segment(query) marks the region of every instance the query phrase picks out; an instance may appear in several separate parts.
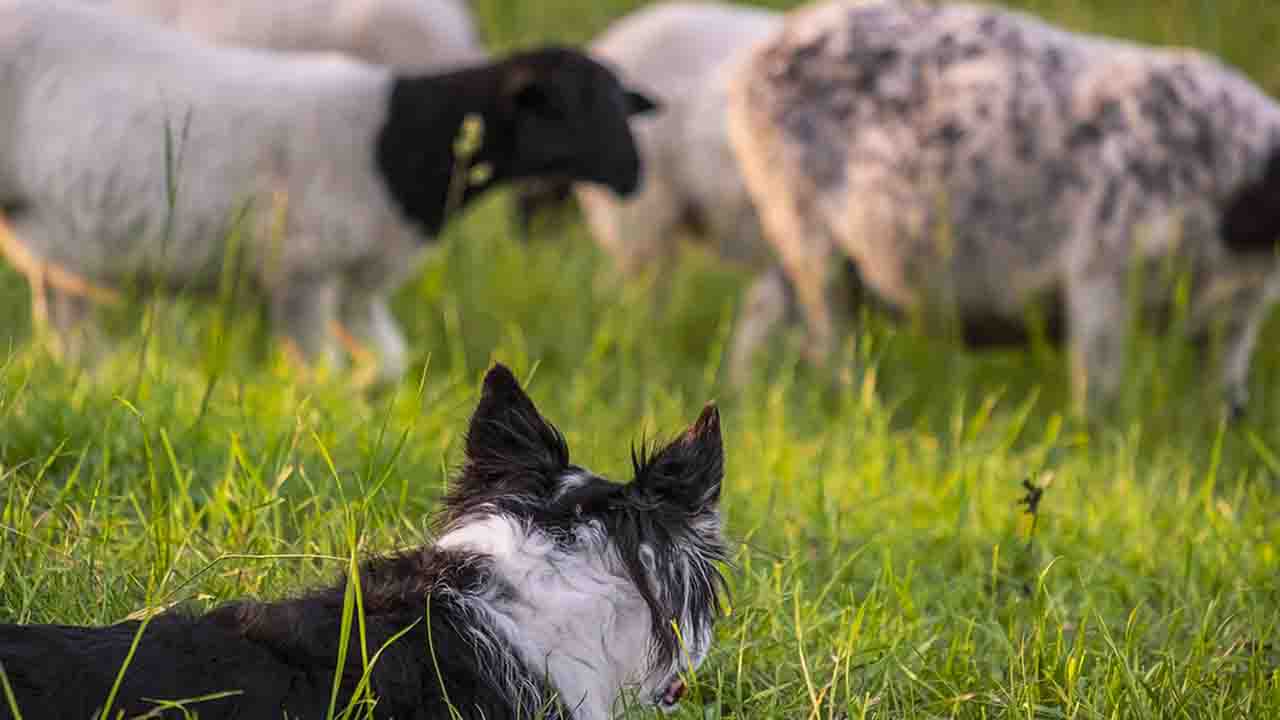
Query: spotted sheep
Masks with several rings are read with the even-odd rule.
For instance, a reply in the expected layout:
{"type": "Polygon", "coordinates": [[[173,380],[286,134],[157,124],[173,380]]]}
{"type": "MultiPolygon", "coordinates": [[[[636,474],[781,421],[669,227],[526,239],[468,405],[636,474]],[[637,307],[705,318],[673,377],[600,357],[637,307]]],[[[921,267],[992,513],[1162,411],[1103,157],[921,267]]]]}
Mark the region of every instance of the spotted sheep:
{"type": "Polygon", "coordinates": [[[450,214],[501,182],[548,173],[602,184],[623,195],[634,191],[640,180],[640,160],[626,120],[632,107],[649,105],[641,95],[627,91],[610,71],[577,51],[548,47],[446,74],[407,75],[333,56],[307,57],[209,45],[186,34],[86,5],[48,0],[0,0],[0,208],[11,232],[0,226],[0,249],[32,284],[33,303],[64,338],[77,335],[94,300],[133,283],[196,290],[216,285],[239,226],[245,272],[265,292],[276,329],[307,358],[339,360],[337,326],[377,357],[380,380],[397,379],[407,365],[407,345],[387,305],[388,295],[412,273],[450,214]],[[467,118],[479,130],[470,149],[455,145],[467,118]]]}
{"type": "Polygon", "coordinates": [[[1248,367],[1258,331],[1280,288],[1272,247],[1280,228],[1280,106],[1238,72],[1197,51],[1160,49],[1058,29],[1028,15],[981,5],[839,0],[802,7],[744,65],[731,88],[730,136],[770,242],[796,291],[812,358],[826,359],[838,340],[849,260],[875,299],[941,329],[955,320],[970,343],[1025,341],[1036,323],[1068,342],[1075,395],[1085,408],[1114,399],[1122,381],[1130,310],[1146,316],[1169,315],[1176,276],[1190,281],[1189,325],[1198,336],[1220,327],[1226,354],[1220,378],[1232,411],[1246,405],[1248,367]]]}
{"type": "Polygon", "coordinates": [[[207,39],[217,44],[289,51],[339,52],[368,62],[411,71],[443,70],[484,61],[487,56],[466,0],[197,0],[86,0],[118,12],[146,18],[207,39]]]}

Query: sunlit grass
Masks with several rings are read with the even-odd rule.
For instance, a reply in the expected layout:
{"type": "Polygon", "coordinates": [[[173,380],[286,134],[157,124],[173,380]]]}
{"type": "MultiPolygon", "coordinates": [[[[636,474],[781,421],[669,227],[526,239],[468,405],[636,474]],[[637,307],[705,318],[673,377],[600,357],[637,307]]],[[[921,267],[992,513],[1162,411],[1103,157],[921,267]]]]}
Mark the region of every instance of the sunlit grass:
{"type": "MultiPolygon", "coordinates": [[[[545,233],[527,248],[512,240],[502,196],[493,198],[452,229],[440,250],[395,301],[416,359],[402,385],[366,395],[340,372],[300,379],[279,357],[250,298],[232,310],[192,298],[104,312],[117,349],[87,374],[64,366],[28,342],[26,292],[16,274],[0,273],[1,338],[13,347],[0,366],[0,622],[109,623],[184,602],[200,608],[245,595],[272,598],[335,577],[357,555],[425,542],[427,520],[452,467],[481,372],[496,358],[513,365],[545,413],[565,431],[576,462],[625,479],[630,439],[676,432],[712,397],[722,401],[729,463],[724,502],[734,549],[731,612],[679,718],[741,718],[1253,718],[1280,717],[1280,499],[1280,366],[1274,329],[1261,344],[1253,377],[1252,414],[1238,427],[1222,424],[1216,391],[1198,354],[1176,338],[1140,338],[1119,414],[1090,425],[1069,418],[1063,357],[1055,349],[975,355],[869,316],[857,341],[858,373],[839,385],[804,367],[780,340],[750,387],[736,394],[723,385],[722,354],[744,277],[695,252],[673,279],[667,303],[653,303],[646,280],[618,278],[578,225],[545,233]],[[1024,481],[1043,490],[1035,520],[1026,511],[1024,481]]],[[[1133,6],[1098,2],[1031,3],[1083,27],[1216,47],[1268,83],[1280,65],[1280,11],[1265,3],[1167,1],[1133,6]]],[[[505,46],[549,38],[585,39],[627,2],[476,0],[492,39],[505,46]]]]}

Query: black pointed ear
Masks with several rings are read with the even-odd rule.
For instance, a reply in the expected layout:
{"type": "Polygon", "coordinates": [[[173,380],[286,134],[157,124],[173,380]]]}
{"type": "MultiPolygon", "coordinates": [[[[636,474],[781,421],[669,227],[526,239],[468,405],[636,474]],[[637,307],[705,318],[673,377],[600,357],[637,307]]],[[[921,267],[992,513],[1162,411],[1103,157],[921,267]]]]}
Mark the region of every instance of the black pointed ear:
{"type": "Polygon", "coordinates": [[[712,509],[719,502],[724,469],[724,459],[719,414],[715,404],[708,404],[694,424],[668,445],[647,458],[633,457],[637,485],[662,500],[674,503],[692,512],[700,512],[712,509]]]}
{"type": "Polygon", "coordinates": [[[555,473],[568,466],[568,449],[561,434],[542,417],[511,371],[501,364],[496,364],[486,374],[479,403],[471,418],[466,438],[467,472],[463,475],[473,479],[490,480],[498,476],[524,472],[555,473]]]}
{"type": "Polygon", "coordinates": [[[633,116],[654,113],[660,111],[662,107],[661,103],[656,99],[634,90],[626,90],[626,97],[629,116],[633,116]]]}
{"type": "Polygon", "coordinates": [[[1271,155],[1261,177],[1237,190],[1225,206],[1220,226],[1223,242],[1228,249],[1235,252],[1272,252],[1280,236],[1280,150],[1274,150],[1271,155]]]}

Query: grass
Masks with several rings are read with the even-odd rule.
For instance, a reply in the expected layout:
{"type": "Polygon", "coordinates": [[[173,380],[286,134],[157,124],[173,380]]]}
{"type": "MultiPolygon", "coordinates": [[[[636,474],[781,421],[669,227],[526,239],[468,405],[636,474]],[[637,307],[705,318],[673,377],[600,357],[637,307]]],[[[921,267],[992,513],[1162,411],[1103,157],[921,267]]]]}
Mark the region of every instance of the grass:
{"type": "MultiPolygon", "coordinates": [[[[869,317],[858,343],[862,369],[849,385],[833,388],[780,345],[755,383],[736,395],[722,385],[722,353],[744,277],[695,252],[674,277],[666,304],[654,304],[645,282],[619,279],[577,224],[523,247],[511,239],[503,197],[493,197],[451,228],[440,250],[396,300],[418,361],[401,386],[379,396],[364,396],[339,374],[299,380],[280,359],[257,312],[182,299],[104,312],[120,349],[88,375],[57,364],[28,342],[26,287],[15,274],[2,270],[0,316],[12,319],[0,336],[11,350],[0,354],[0,622],[109,623],[184,602],[200,608],[242,595],[273,597],[334,577],[353,555],[424,542],[428,517],[452,466],[481,372],[495,358],[515,367],[544,411],[565,431],[577,462],[625,479],[628,438],[678,431],[709,397],[723,401],[729,459],[725,506],[734,547],[731,612],[681,718],[1280,718],[1280,497],[1280,329],[1270,328],[1255,361],[1252,414],[1238,427],[1221,423],[1216,392],[1197,356],[1176,338],[1139,338],[1120,413],[1089,426],[1068,417],[1064,357],[1052,349],[975,355],[869,317]]],[[[1078,28],[1203,47],[1225,54],[1273,91],[1280,90],[1280,9],[1265,0],[1147,0],[1131,3],[1038,1],[1026,5],[1078,28]]],[[[475,0],[489,38],[499,48],[551,39],[580,42],[634,3],[611,0],[475,0]]]]}

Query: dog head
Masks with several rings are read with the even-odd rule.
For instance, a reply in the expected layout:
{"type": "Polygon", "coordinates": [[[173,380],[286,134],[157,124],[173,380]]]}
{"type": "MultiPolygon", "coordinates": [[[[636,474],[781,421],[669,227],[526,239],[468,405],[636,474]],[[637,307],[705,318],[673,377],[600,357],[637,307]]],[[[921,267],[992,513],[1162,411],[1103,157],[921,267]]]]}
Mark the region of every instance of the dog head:
{"type": "Polygon", "coordinates": [[[514,645],[525,645],[524,655],[545,656],[550,678],[568,706],[583,701],[578,695],[596,693],[586,700],[610,708],[623,688],[635,688],[641,701],[672,710],[685,690],[681,675],[696,668],[709,651],[725,582],[717,565],[727,557],[718,507],[723,473],[723,452],[718,411],[709,404],[694,424],[668,444],[632,450],[634,476],[629,483],[616,483],[571,463],[564,437],[539,413],[509,370],[499,365],[489,371],[466,437],[466,465],[445,499],[441,543],[491,554],[498,575],[508,574],[505,587],[512,605],[540,606],[514,645]],[[554,639],[539,644],[537,623],[555,625],[554,639]],[[557,671],[555,652],[576,655],[575,664],[557,671]],[[590,657],[609,667],[584,667],[592,663],[590,657]],[[602,620],[585,622],[598,612],[602,620]],[[559,642],[578,647],[554,647],[559,642]]]}

